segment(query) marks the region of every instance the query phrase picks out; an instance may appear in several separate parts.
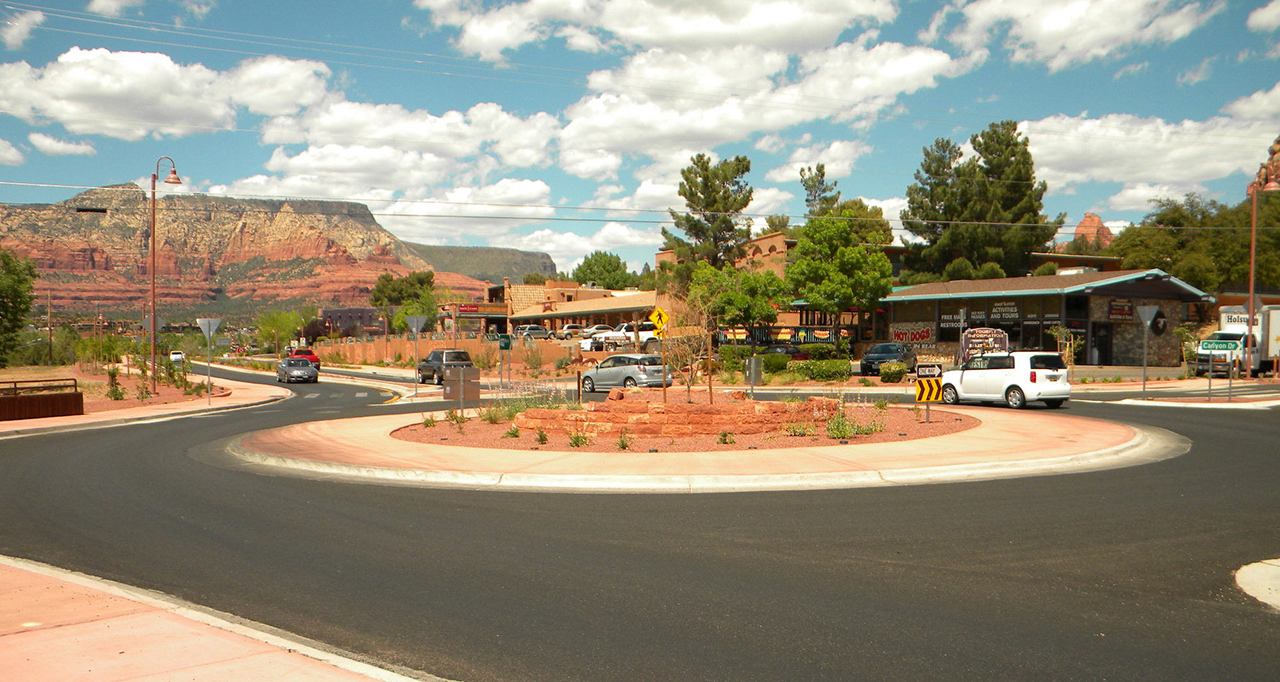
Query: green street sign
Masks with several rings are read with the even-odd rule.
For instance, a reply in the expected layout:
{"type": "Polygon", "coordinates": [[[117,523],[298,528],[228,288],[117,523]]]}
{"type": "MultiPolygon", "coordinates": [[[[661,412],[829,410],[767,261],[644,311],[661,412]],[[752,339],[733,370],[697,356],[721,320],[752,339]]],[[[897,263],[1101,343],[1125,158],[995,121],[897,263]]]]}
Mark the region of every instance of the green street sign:
{"type": "Polygon", "coordinates": [[[499,350],[511,350],[512,342],[512,336],[508,334],[501,334],[498,339],[499,341],[499,350]]]}
{"type": "Polygon", "coordinates": [[[1201,350],[1212,351],[1236,351],[1240,349],[1240,342],[1236,341],[1207,340],[1201,342],[1200,346],[1201,350]]]}

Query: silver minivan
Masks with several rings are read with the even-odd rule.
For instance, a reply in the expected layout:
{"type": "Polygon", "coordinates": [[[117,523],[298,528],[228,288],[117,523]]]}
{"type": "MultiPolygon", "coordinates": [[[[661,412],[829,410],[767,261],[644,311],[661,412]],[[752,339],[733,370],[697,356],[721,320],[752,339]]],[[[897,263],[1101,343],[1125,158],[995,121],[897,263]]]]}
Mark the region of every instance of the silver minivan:
{"type": "Polygon", "coordinates": [[[595,367],[583,373],[581,386],[584,393],[594,392],[598,388],[624,387],[623,388],[660,386],[670,386],[672,382],[669,371],[662,365],[661,356],[641,354],[618,354],[604,359],[595,367]]]}

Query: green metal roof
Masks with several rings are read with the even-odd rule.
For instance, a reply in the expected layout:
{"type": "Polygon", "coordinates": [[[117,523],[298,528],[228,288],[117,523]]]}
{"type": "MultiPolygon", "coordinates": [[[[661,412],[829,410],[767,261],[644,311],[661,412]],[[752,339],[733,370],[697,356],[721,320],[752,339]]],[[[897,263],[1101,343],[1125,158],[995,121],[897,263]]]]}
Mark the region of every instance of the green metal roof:
{"type": "Polygon", "coordinates": [[[923,284],[897,289],[884,299],[888,303],[912,301],[969,298],[991,298],[1016,296],[1053,295],[1102,293],[1100,289],[1150,283],[1158,286],[1163,282],[1168,294],[1185,302],[1212,302],[1214,297],[1159,269],[1101,272],[983,280],[961,280],[923,284]]]}

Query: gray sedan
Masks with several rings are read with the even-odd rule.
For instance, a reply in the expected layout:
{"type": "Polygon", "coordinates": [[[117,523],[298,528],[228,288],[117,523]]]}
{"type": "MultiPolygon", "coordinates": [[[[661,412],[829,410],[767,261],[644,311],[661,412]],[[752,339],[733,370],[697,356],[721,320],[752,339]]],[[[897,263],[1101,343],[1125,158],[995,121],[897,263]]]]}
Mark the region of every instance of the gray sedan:
{"type": "Polygon", "coordinates": [[[595,367],[583,373],[582,380],[582,392],[593,392],[598,388],[622,387],[626,388],[659,386],[671,385],[670,373],[663,367],[660,355],[630,354],[618,354],[604,359],[595,367]]]}
{"type": "Polygon", "coordinates": [[[298,382],[314,383],[318,382],[318,370],[304,357],[290,357],[282,360],[278,363],[276,371],[276,381],[285,383],[298,382]]]}

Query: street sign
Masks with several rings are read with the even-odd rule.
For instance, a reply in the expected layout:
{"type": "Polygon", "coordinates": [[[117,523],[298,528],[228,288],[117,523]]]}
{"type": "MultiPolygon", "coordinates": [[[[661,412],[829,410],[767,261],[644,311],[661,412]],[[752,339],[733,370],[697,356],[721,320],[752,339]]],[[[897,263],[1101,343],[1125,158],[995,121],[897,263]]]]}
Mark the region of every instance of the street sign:
{"type": "Polygon", "coordinates": [[[918,363],[916,369],[917,379],[929,377],[940,377],[942,374],[942,365],[937,363],[918,363]]]}
{"type": "Polygon", "coordinates": [[[416,334],[420,333],[426,323],[430,318],[427,316],[406,316],[406,322],[411,331],[416,334]]]}
{"type": "Polygon", "coordinates": [[[648,319],[656,326],[658,331],[662,331],[670,320],[669,316],[661,307],[655,307],[648,319]]]}
{"type": "Polygon", "coordinates": [[[1206,340],[1201,342],[1200,346],[1201,350],[1212,351],[1235,351],[1240,350],[1240,342],[1227,340],[1206,340]]]}
{"type": "Polygon", "coordinates": [[[499,350],[511,350],[512,344],[512,335],[508,334],[502,334],[498,336],[499,346],[499,350]]]}
{"type": "Polygon", "coordinates": [[[198,318],[197,323],[204,334],[207,342],[211,342],[212,337],[219,327],[221,322],[221,318],[198,318]]]}
{"type": "Polygon", "coordinates": [[[918,378],[916,384],[916,402],[937,402],[942,400],[942,382],[941,378],[918,378]]]}

